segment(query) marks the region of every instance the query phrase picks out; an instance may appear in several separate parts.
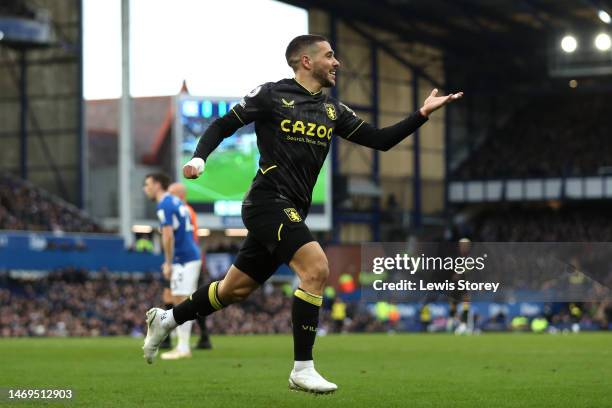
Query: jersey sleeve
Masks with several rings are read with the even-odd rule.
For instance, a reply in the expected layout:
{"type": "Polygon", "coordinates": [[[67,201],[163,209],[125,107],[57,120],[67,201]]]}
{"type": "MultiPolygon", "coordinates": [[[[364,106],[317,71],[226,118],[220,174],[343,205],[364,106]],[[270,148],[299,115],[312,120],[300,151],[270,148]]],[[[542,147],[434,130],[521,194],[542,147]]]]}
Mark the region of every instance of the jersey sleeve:
{"type": "Polygon", "coordinates": [[[166,202],[162,202],[158,205],[157,210],[157,216],[160,222],[160,227],[163,227],[168,225],[171,226],[173,225],[172,220],[172,209],[170,205],[169,206],[166,202]]]}
{"type": "Polygon", "coordinates": [[[339,108],[339,113],[337,123],[335,127],[335,134],[336,134],[344,138],[349,138],[356,130],[364,124],[364,120],[357,116],[355,112],[345,104],[338,102],[339,108]]]}
{"type": "Polygon", "coordinates": [[[270,91],[271,83],[266,83],[257,87],[244,96],[240,102],[232,108],[230,113],[236,116],[244,126],[245,125],[263,117],[270,111],[271,103],[270,91]]]}
{"type": "Polygon", "coordinates": [[[267,83],[257,87],[250,92],[236,105],[222,117],[215,120],[207,129],[199,141],[193,156],[194,157],[202,158],[205,162],[209,155],[216,149],[223,139],[231,136],[240,128],[264,116],[269,110],[271,103],[269,94],[270,92],[271,83],[267,83]]]}
{"type": "Polygon", "coordinates": [[[362,120],[356,121],[356,115],[351,119],[346,119],[344,123],[349,123],[350,125],[338,131],[339,136],[354,143],[377,150],[383,151],[387,151],[412,134],[429,119],[422,115],[419,111],[415,111],[409,116],[393,125],[379,129],[362,120]]]}

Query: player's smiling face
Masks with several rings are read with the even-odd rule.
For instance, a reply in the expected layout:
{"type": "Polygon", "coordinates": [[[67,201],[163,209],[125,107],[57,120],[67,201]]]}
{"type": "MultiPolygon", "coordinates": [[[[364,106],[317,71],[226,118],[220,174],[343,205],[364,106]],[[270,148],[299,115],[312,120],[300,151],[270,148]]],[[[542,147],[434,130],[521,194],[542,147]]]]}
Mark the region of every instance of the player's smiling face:
{"type": "Polygon", "coordinates": [[[336,73],[341,63],[335,58],[334,52],[328,42],[324,41],[316,44],[318,48],[316,52],[312,57],[312,62],[313,66],[312,71],[312,76],[319,81],[322,87],[330,87],[335,86],[336,80],[336,73]]]}

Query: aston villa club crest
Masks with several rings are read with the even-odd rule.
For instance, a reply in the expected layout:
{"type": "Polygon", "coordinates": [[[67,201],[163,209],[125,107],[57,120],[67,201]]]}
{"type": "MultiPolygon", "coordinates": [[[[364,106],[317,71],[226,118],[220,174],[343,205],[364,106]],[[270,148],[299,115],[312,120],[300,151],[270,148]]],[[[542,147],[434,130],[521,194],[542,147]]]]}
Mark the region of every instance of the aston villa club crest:
{"type": "Polygon", "coordinates": [[[299,214],[296,209],[292,208],[285,208],[284,211],[288,217],[290,221],[295,222],[301,222],[302,220],[301,216],[299,214]]]}
{"type": "Polygon", "coordinates": [[[325,103],[324,106],[328,117],[332,120],[336,120],[337,117],[336,112],[335,106],[333,104],[325,103]]]}

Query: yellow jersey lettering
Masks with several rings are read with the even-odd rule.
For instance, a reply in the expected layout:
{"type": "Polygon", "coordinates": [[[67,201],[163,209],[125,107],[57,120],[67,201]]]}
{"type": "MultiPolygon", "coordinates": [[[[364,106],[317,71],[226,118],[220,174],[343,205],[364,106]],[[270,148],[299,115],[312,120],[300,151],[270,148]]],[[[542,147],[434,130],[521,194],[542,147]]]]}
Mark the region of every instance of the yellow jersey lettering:
{"type": "Polygon", "coordinates": [[[280,124],[281,130],[288,133],[292,130],[288,127],[285,127],[285,125],[287,125],[291,124],[291,120],[287,119],[283,119],[280,124]]]}
{"type": "Polygon", "coordinates": [[[293,125],[293,133],[298,133],[304,134],[305,130],[305,127],[303,122],[301,121],[295,121],[293,125]]]}
{"type": "Polygon", "coordinates": [[[309,123],[311,122],[307,123],[308,127],[308,129],[306,135],[315,137],[315,135],[314,131],[316,127],[316,123],[309,123]]]}
{"type": "Polygon", "coordinates": [[[326,136],[327,130],[325,126],[321,125],[317,128],[317,135],[319,138],[323,138],[326,136]]]}
{"type": "Polygon", "coordinates": [[[298,120],[294,122],[289,119],[283,119],[280,123],[280,128],[283,132],[287,133],[300,134],[312,137],[317,137],[321,139],[328,138],[326,139],[331,140],[332,135],[333,131],[333,127],[328,127],[324,125],[319,125],[316,123],[309,122],[305,123],[302,121],[298,120]]]}

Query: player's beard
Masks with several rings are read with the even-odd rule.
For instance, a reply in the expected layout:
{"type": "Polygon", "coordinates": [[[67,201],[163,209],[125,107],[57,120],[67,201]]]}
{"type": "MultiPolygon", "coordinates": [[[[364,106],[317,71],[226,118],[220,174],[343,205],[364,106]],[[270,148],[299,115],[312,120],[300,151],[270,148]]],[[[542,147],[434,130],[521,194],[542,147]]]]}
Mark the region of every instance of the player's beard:
{"type": "Polygon", "coordinates": [[[312,74],[315,79],[318,80],[322,87],[333,87],[335,84],[329,80],[329,69],[317,68],[313,70],[313,74],[312,74]]]}

